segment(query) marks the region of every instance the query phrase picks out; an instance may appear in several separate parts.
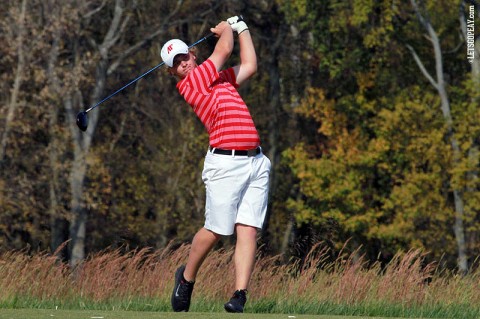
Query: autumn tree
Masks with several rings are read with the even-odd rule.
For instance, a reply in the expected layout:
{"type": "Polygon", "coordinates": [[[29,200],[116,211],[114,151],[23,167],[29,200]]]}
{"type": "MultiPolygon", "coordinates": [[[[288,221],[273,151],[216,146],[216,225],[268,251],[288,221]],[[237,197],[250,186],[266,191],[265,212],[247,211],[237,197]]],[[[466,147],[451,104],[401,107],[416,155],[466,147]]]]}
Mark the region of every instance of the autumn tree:
{"type": "MultiPolygon", "coordinates": [[[[321,21],[315,14],[321,12],[326,28],[311,30],[319,63],[319,75],[325,76],[308,92],[297,112],[317,123],[316,139],[307,136],[304,143],[285,153],[299,182],[301,196],[289,200],[298,222],[313,224],[325,231],[331,231],[338,244],[350,239],[357,245],[362,244],[373,258],[380,252],[387,256],[398,249],[416,246],[431,250],[433,255],[439,257],[447,250],[452,264],[459,255],[458,269],[465,272],[465,246],[461,246],[462,228],[459,221],[471,221],[475,214],[462,215],[463,207],[477,202],[478,185],[470,183],[468,196],[472,202],[464,205],[467,188],[458,186],[464,183],[468,172],[465,165],[475,170],[478,164],[467,159],[468,148],[475,144],[477,125],[464,119],[476,117],[476,108],[457,108],[449,114],[447,105],[457,105],[468,94],[464,86],[465,77],[454,78],[454,74],[469,74],[458,50],[458,42],[454,36],[460,29],[457,18],[449,14],[459,3],[435,3],[435,23],[441,31],[444,42],[441,46],[421,15],[419,24],[419,10],[412,3],[393,6],[386,2],[368,3],[353,1],[350,6],[342,2],[330,1],[323,12],[313,10],[311,2],[296,1],[289,4],[291,16],[305,11],[311,21],[321,21]],[[460,151],[459,134],[451,128],[467,127],[474,135],[466,137],[466,151],[460,151]],[[424,38],[422,32],[430,32],[429,38],[434,44],[434,55],[425,47],[418,48],[424,38]],[[451,52],[444,62],[453,73],[444,75],[441,65],[443,52],[451,52]],[[445,98],[450,90],[459,99],[454,102],[445,98]],[[426,70],[432,67],[438,71],[433,77],[426,70]],[[430,57],[425,64],[419,63],[421,57],[430,57]],[[449,86],[443,76],[449,76],[449,86]]],[[[307,24],[302,19],[297,25],[307,24]]]]}

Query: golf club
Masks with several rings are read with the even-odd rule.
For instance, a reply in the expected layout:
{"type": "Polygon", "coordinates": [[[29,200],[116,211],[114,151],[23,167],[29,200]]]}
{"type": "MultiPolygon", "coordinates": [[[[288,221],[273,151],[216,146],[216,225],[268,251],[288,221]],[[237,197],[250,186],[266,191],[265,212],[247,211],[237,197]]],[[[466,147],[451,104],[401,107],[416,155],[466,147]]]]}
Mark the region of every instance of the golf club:
{"type": "MultiPolygon", "coordinates": [[[[162,62],[136,78],[108,96],[89,108],[85,110],[78,113],[76,119],[76,123],[81,131],[86,131],[88,124],[88,118],[87,113],[94,109],[99,105],[112,97],[129,86],[150,73],[158,68],[164,64],[164,62],[162,62]]],[[[189,46],[191,48],[196,45],[200,43],[214,35],[214,33],[210,33],[189,46]]]]}

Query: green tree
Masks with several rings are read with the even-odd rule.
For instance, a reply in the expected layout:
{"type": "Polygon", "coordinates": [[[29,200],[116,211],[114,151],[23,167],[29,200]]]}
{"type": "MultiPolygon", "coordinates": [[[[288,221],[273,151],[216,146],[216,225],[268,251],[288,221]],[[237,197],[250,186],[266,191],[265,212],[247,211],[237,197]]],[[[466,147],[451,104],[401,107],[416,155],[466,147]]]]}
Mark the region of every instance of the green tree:
{"type": "MultiPolygon", "coordinates": [[[[465,119],[476,117],[477,107],[456,108],[457,101],[470,100],[471,93],[465,85],[465,77],[454,77],[453,74],[469,74],[461,55],[456,49],[455,32],[459,30],[458,19],[449,13],[460,4],[450,2],[428,3],[427,7],[442,41],[439,50],[451,52],[443,63],[448,66],[450,83],[448,87],[438,73],[433,87],[428,87],[428,80],[424,79],[425,70],[438,68],[439,58],[425,59],[424,70],[418,68],[419,57],[432,57],[431,48],[422,46],[424,25],[418,23],[418,9],[411,3],[401,3],[353,1],[349,3],[333,1],[323,5],[324,10],[314,10],[313,2],[296,1],[286,4],[291,19],[300,27],[307,25],[324,26],[310,29],[314,44],[312,48],[319,62],[318,82],[313,82],[314,89],[308,90],[297,112],[316,123],[316,134],[307,136],[304,144],[286,152],[286,157],[299,181],[300,197],[296,196],[289,201],[298,223],[312,223],[326,230],[332,229],[329,225],[336,225],[330,238],[338,238],[338,245],[350,238],[357,244],[367,245],[366,250],[374,257],[380,252],[388,255],[401,248],[406,249],[413,246],[427,248],[438,258],[447,248],[452,264],[460,257],[459,269],[466,270],[466,265],[458,245],[461,234],[458,222],[469,222],[475,219],[472,211],[461,216],[458,202],[468,197],[472,202],[464,205],[476,204],[479,185],[467,176],[478,168],[478,161],[472,161],[468,155],[477,138],[477,124],[465,119]],[[451,118],[445,115],[445,94],[438,94],[441,82],[445,93],[454,94],[456,99],[447,100],[452,110],[451,118]],[[453,139],[464,139],[466,149],[451,147],[453,139]],[[461,138],[457,131],[460,126],[465,134],[461,138]],[[298,19],[307,11],[306,19],[298,19]]],[[[469,257],[476,254],[469,251],[469,257]]]]}

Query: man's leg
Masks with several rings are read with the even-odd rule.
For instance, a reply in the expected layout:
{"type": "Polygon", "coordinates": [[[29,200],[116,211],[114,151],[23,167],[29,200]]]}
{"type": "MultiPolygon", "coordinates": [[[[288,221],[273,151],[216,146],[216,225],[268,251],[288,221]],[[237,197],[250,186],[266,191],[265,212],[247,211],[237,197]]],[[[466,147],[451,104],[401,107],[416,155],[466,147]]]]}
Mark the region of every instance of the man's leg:
{"type": "Polygon", "coordinates": [[[235,274],[236,282],[235,284],[236,290],[248,289],[249,282],[254,268],[257,245],[257,228],[241,224],[236,224],[236,238],[237,236],[235,251],[235,255],[234,259],[235,263],[235,274]]]}
{"type": "Polygon", "coordinates": [[[235,227],[237,235],[237,241],[236,243],[234,260],[235,266],[235,277],[236,281],[235,284],[236,290],[231,299],[223,306],[227,312],[242,313],[246,302],[247,296],[246,296],[249,283],[253,270],[255,261],[256,249],[257,246],[256,241],[257,229],[254,227],[241,224],[236,224],[235,227]]]}
{"type": "Polygon", "coordinates": [[[261,155],[249,159],[251,169],[247,186],[239,204],[235,227],[237,238],[234,261],[235,263],[235,284],[236,290],[231,298],[224,306],[225,310],[228,312],[240,313],[244,311],[244,307],[247,299],[247,291],[254,267],[257,245],[257,230],[262,227],[266,214],[268,200],[269,174],[271,166],[270,160],[265,155],[261,155]]]}
{"type": "Polygon", "coordinates": [[[208,254],[220,237],[220,235],[214,233],[202,227],[196,234],[193,241],[189,255],[187,265],[183,265],[178,268],[175,274],[175,282],[171,299],[172,309],[177,312],[182,311],[189,311],[190,303],[194,285],[194,283],[198,270],[208,254]]]}
{"type": "Polygon", "coordinates": [[[235,249],[236,289],[239,290],[247,289],[254,266],[257,246],[257,230],[262,227],[266,214],[268,201],[269,175],[271,165],[270,161],[266,156],[262,155],[250,160],[254,171],[249,174],[250,180],[241,200],[238,211],[235,227],[237,240],[235,249]]]}
{"type": "Polygon", "coordinates": [[[217,243],[221,236],[205,228],[201,228],[194,237],[188,259],[186,267],[184,272],[184,276],[185,280],[194,282],[200,267],[208,254],[213,247],[217,243]]]}

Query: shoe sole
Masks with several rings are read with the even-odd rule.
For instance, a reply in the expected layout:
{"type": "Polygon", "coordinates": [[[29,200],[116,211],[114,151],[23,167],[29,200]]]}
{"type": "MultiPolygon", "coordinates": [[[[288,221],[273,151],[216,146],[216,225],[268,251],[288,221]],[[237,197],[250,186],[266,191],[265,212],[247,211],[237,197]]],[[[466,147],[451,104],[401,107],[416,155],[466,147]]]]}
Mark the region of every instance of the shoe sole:
{"type": "Polygon", "coordinates": [[[238,311],[235,309],[233,307],[230,303],[228,303],[224,305],[224,308],[227,312],[232,313],[243,313],[243,309],[240,311],[238,311]]]}

